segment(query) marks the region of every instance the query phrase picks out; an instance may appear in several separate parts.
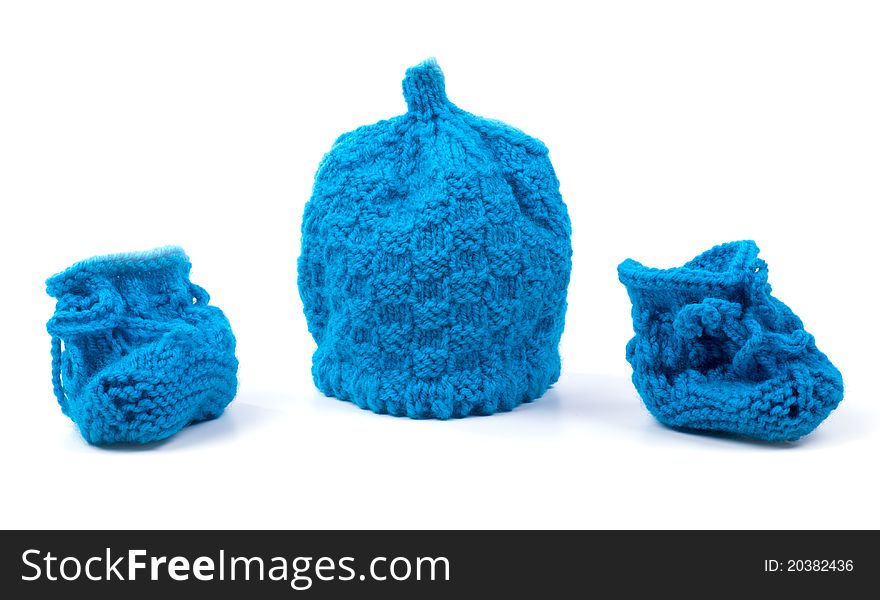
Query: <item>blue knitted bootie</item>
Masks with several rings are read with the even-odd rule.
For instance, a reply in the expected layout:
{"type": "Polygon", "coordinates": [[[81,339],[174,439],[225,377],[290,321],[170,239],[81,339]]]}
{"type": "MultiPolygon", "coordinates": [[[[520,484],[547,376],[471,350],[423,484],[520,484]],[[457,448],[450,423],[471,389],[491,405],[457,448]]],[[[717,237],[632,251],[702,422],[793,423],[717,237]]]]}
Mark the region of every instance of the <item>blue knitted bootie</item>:
{"type": "Polygon", "coordinates": [[[317,387],[324,393],[379,413],[441,419],[497,413],[541,396],[560,375],[559,342],[563,329],[571,261],[570,222],[545,145],[506,124],[475,117],[447,100],[442,72],[433,60],[408,70],[402,86],[409,110],[406,114],[342,135],[322,161],[303,217],[301,254],[298,263],[298,284],[309,329],[317,343],[312,372],[317,387]]]}
{"type": "Polygon", "coordinates": [[[146,443],[169,437],[190,423],[216,418],[236,395],[238,362],[234,354],[235,339],[223,311],[208,304],[209,297],[205,290],[189,281],[190,261],[180,248],[169,247],[147,252],[96,257],[76,264],[47,281],[47,292],[57,299],[56,310],[46,327],[52,337],[53,377],[54,390],[62,411],[77,424],[84,438],[91,444],[146,443]]]}
{"type": "Polygon", "coordinates": [[[661,422],[671,427],[724,432],[773,441],[793,441],[813,431],[843,399],[843,383],[840,373],[814,343],[813,337],[804,330],[801,320],[784,304],[771,295],[766,263],[758,257],[758,248],[751,240],[718,245],[679,268],[664,270],[648,268],[630,259],[618,267],[620,281],[626,286],[631,300],[635,334],[627,347],[627,358],[633,368],[633,382],[650,412],[661,422]]]}

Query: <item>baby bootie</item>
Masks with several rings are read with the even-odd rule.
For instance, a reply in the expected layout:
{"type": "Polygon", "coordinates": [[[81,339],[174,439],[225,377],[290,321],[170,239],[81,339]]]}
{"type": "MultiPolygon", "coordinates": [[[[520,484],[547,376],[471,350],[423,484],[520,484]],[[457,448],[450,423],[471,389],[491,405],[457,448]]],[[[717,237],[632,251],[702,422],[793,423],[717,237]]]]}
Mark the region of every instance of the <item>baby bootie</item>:
{"type": "Polygon", "coordinates": [[[629,259],[618,267],[620,281],[626,286],[631,300],[635,334],[627,347],[627,358],[633,368],[633,382],[651,414],[670,427],[731,433],[771,441],[793,441],[813,431],[839,403],[844,395],[841,374],[817,348],[811,335],[804,330],[801,320],[784,304],[771,295],[766,263],[758,257],[758,247],[750,240],[717,245],[681,267],[665,270],[649,268],[629,259]]]}
{"type": "Polygon", "coordinates": [[[504,123],[479,118],[458,108],[447,99],[442,72],[433,59],[408,70],[402,85],[408,113],[342,135],[320,164],[302,222],[302,250],[298,264],[299,289],[310,332],[317,343],[311,372],[320,391],[379,413],[443,419],[496,413],[540,397],[560,375],[559,341],[563,330],[571,262],[570,222],[545,145],[504,123]]]}
{"type": "Polygon", "coordinates": [[[53,385],[61,410],[77,424],[84,438],[91,444],[144,443],[165,439],[189,424],[218,417],[236,394],[238,362],[234,354],[235,339],[223,311],[209,304],[207,291],[189,281],[191,264],[181,248],[169,247],[148,252],[101,256],[78,263],[47,280],[47,293],[57,299],[56,310],[46,327],[52,338],[53,385]]]}

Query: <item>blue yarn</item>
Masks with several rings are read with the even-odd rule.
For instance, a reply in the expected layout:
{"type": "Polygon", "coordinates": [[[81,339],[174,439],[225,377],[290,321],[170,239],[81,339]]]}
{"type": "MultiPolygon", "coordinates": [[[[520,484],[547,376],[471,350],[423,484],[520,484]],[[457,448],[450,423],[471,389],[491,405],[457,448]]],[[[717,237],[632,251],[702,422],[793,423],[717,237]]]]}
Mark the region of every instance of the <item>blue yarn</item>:
{"type": "Polygon", "coordinates": [[[817,349],[812,335],[804,331],[801,320],[784,304],[773,296],[767,280],[767,264],[758,257],[758,247],[751,240],[718,245],[679,268],[664,270],[648,268],[630,259],[618,266],[620,281],[626,286],[631,300],[635,334],[627,347],[627,358],[633,368],[633,382],[651,414],[670,427],[731,433],[769,441],[793,441],[813,431],[839,403],[844,395],[841,375],[824,354],[817,349]]]}
{"type": "Polygon", "coordinates": [[[208,305],[208,292],[189,281],[190,262],[181,248],[169,247],[147,252],[102,256],[80,262],[47,280],[47,293],[57,299],[55,314],[46,325],[52,339],[52,374],[55,393],[63,412],[77,424],[84,438],[91,444],[146,443],[169,437],[190,423],[217,418],[236,395],[238,362],[234,355],[235,340],[228,322],[220,309],[208,305]]]}
{"type": "Polygon", "coordinates": [[[561,373],[558,345],[563,329],[571,262],[570,221],[544,144],[503,123],[478,118],[454,106],[446,97],[442,72],[432,59],[408,70],[402,86],[409,110],[406,114],[342,135],[321,162],[303,219],[301,254],[298,261],[298,284],[310,332],[317,343],[311,372],[320,391],[379,413],[443,419],[501,412],[541,396],[561,373]]]}

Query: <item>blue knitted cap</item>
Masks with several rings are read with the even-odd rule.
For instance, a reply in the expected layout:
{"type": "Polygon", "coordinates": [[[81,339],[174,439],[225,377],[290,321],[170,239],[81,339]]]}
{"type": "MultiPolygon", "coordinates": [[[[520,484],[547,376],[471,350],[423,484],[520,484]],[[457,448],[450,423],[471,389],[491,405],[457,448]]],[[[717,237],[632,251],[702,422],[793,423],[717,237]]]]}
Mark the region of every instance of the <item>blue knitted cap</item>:
{"type": "Polygon", "coordinates": [[[218,307],[210,306],[207,292],[189,280],[190,261],[179,247],[168,247],[150,251],[102,256],[80,262],[47,280],[47,292],[57,299],[56,310],[46,327],[52,338],[53,384],[60,407],[78,426],[84,438],[92,444],[143,443],[165,439],[192,422],[216,418],[236,395],[238,363],[234,353],[236,342],[226,317],[218,307]]]}
{"type": "Polygon", "coordinates": [[[342,135],[320,164],[303,219],[298,281],[308,326],[318,346],[313,358],[312,375],[320,391],[379,413],[438,419],[490,414],[510,409],[542,395],[560,374],[559,340],[563,329],[571,261],[570,222],[545,145],[504,123],[479,118],[456,107],[446,97],[443,74],[434,60],[430,60],[408,70],[402,87],[409,110],[406,114],[342,135]]]}

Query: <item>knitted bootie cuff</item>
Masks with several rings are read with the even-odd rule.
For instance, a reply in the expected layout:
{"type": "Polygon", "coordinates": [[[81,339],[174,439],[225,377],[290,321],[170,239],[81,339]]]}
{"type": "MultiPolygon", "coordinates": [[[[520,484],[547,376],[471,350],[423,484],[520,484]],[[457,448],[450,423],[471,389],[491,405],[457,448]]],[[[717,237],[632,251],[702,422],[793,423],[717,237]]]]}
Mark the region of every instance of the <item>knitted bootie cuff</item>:
{"type": "Polygon", "coordinates": [[[53,386],[62,411],[77,423],[84,437],[91,443],[148,442],[168,437],[191,422],[217,417],[235,395],[237,364],[234,354],[235,341],[226,318],[218,308],[208,305],[209,295],[202,288],[189,281],[190,261],[180,248],[171,247],[145,252],[102,256],[82,261],[47,280],[47,292],[57,299],[55,313],[46,326],[52,338],[53,386]]]}
{"type": "Polygon", "coordinates": [[[618,267],[619,280],[630,290],[641,292],[640,300],[662,299],[671,294],[691,294],[702,295],[713,292],[724,295],[744,284],[763,285],[767,280],[766,263],[758,257],[759,249],[752,240],[717,245],[680,267],[666,269],[650,268],[632,259],[625,260],[618,267]]]}
{"type": "Polygon", "coordinates": [[[771,295],[766,263],[758,257],[758,249],[752,240],[718,245],[681,267],[670,269],[651,269],[629,259],[619,266],[619,275],[630,295],[635,335],[627,346],[627,358],[633,367],[633,381],[649,410],[662,422],[674,427],[727,432],[768,440],[793,440],[807,434],[819,425],[842,399],[843,385],[840,373],[816,347],[813,337],[804,330],[801,320],[784,304],[771,295]]]}

